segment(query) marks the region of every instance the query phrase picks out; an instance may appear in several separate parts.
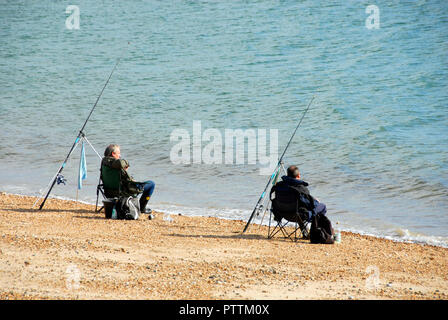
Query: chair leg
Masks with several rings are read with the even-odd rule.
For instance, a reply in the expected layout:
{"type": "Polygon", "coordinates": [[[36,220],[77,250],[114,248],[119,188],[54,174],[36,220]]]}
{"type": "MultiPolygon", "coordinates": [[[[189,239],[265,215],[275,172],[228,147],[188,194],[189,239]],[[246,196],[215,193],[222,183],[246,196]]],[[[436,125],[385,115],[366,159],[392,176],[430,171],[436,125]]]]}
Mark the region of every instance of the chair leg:
{"type": "Polygon", "coordinates": [[[277,223],[277,224],[272,230],[271,232],[269,229],[268,234],[268,239],[271,239],[281,230],[279,226],[280,223],[277,223]]]}
{"type": "Polygon", "coordinates": [[[95,209],[95,213],[100,213],[104,207],[103,205],[99,210],[98,207],[98,202],[99,198],[97,194],[97,196],[95,209]]]}
{"type": "Polygon", "coordinates": [[[101,187],[101,185],[98,185],[97,188],[97,196],[96,200],[95,213],[100,213],[104,207],[103,205],[98,211],[98,209],[99,193],[101,192],[103,199],[107,199],[103,190],[101,187]]]}
{"type": "Polygon", "coordinates": [[[282,233],[284,238],[288,238],[294,241],[291,237],[291,235],[295,232],[293,231],[292,233],[288,233],[285,228],[288,223],[289,222],[287,222],[283,224],[282,225],[281,221],[277,223],[277,225],[271,233],[270,235],[270,239],[274,237],[277,233],[281,232],[282,233]]]}
{"type": "Polygon", "coordinates": [[[271,226],[270,221],[271,223],[271,216],[270,219],[268,231],[268,239],[272,239],[276,234],[280,232],[282,233],[284,238],[288,238],[292,241],[295,242],[300,238],[297,236],[297,232],[300,228],[300,230],[303,236],[303,232],[301,228],[299,223],[296,222],[295,225],[294,229],[292,232],[288,233],[285,228],[287,226],[288,222],[287,220],[283,225],[281,221],[276,223],[278,224],[272,229],[271,226]]]}
{"type": "Polygon", "coordinates": [[[281,226],[281,222],[277,222],[276,226],[271,230],[271,229],[272,211],[270,211],[269,221],[268,234],[268,239],[272,239],[280,230],[281,226]]]}
{"type": "Polygon", "coordinates": [[[302,234],[302,237],[305,239],[309,239],[309,233],[307,229],[307,224],[304,224],[303,230],[301,230],[302,234]]]}
{"type": "Polygon", "coordinates": [[[295,226],[294,237],[294,241],[297,241],[298,237],[297,239],[297,235],[298,223],[296,222],[295,226]]]}
{"type": "Polygon", "coordinates": [[[298,240],[297,233],[297,229],[299,228],[295,227],[294,229],[295,230],[285,236],[286,237],[293,241],[294,242],[298,240]],[[293,236],[295,237],[292,237],[293,236]]]}
{"type": "Polygon", "coordinates": [[[288,223],[287,221],[286,223],[285,223],[282,225],[280,225],[280,228],[282,232],[284,237],[287,238],[291,237],[290,236],[286,231],[286,229],[285,228],[288,223]]]}

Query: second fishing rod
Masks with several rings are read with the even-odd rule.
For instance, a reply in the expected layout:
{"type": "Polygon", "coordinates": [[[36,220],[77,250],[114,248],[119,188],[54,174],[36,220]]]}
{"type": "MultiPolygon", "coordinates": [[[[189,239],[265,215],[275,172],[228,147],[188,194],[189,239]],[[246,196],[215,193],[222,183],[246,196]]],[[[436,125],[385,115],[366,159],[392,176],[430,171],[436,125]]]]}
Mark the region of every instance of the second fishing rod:
{"type": "Polygon", "coordinates": [[[266,192],[269,186],[275,177],[280,174],[280,172],[282,165],[283,158],[293,139],[304,118],[312,103],[315,97],[313,96],[308,105],[296,127],[285,148],[281,156],[273,173],[267,183],[261,195],[256,204],[242,233],[244,233],[248,228],[256,213],[258,213],[262,208],[259,206],[262,204],[263,200],[266,195],[266,192]]]}

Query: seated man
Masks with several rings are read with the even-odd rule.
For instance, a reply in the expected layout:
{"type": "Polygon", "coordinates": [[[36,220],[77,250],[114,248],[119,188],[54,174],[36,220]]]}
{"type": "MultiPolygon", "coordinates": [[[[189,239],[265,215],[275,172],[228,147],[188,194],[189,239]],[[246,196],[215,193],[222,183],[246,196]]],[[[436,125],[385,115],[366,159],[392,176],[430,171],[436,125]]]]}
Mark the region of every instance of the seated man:
{"type": "MultiPolygon", "coordinates": [[[[104,153],[104,157],[102,160],[101,167],[102,175],[103,173],[104,167],[120,170],[120,186],[122,190],[127,188],[126,187],[130,181],[135,182],[131,176],[127,172],[129,167],[129,163],[127,160],[121,159],[121,154],[119,145],[114,144],[110,144],[106,149],[104,153]]],[[[150,199],[150,198],[154,191],[155,187],[155,183],[150,180],[137,184],[143,187],[143,192],[139,200],[140,204],[140,209],[141,213],[151,213],[152,211],[150,208],[146,209],[146,206],[150,199]]],[[[106,194],[107,198],[109,196],[106,194]]]]}
{"type": "Polygon", "coordinates": [[[326,207],[324,203],[321,203],[316,199],[311,196],[309,191],[307,187],[309,185],[306,181],[300,180],[300,172],[297,166],[292,166],[288,167],[287,172],[287,176],[283,176],[282,179],[283,181],[278,182],[271,190],[271,195],[274,191],[276,194],[276,199],[281,202],[283,197],[295,197],[298,201],[298,211],[303,213],[304,212],[308,212],[308,216],[303,216],[303,218],[301,213],[302,219],[306,221],[311,219],[311,216],[320,213],[325,215],[326,211],[326,207]]]}

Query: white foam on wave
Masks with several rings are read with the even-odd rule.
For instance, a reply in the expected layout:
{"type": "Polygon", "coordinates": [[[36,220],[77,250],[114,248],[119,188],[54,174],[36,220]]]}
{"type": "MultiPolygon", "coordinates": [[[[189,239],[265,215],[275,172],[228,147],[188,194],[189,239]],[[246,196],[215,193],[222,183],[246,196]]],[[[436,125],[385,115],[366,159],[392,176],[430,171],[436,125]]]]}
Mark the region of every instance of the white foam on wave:
{"type": "Polygon", "coordinates": [[[399,242],[408,243],[412,243],[424,245],[429,245],[441,247],[448,248],[448,237],[434,236],[424,235],[419,233],[415,233],[411,232],[407,229],[398,228],[392,231],[381,231],[377,230],[373,231],[365,231],[358,228],[344,228],[339,230],[353,233],[367,236],[399,242]]]}
{"type": "Polygon", "coordinates": [[[396,232],[396,236],[391,238],[397,238],[405,242],[409,242],[434,245],[435,246],[448,247],[448,239],[447,237],[437,236],[430,236],[419,233],[409,231],[408,229],[397,228],[395,231],[396,232]]]}
{"type": "Polygon", "coordinates": [[[246,210],[227,208],[214,208],[192,207],[183,206],[172,204],[163,203],[159,204],[151,205],[151,208],[157,211],[164,212],[170,214],[178,215],[179,214],[187,216],[213,217],[229,220],[244,220],[244,217],[249,216],[250,212],[246,210]]]}
{"type": "MultiPolygon", "coordinates": [[[[392,230],[381,230],[374,228],[368,231],[358,227],[342,226],[333,221],[333,227],[338,230],[363,235],[399,242],[420,244],[425,245],[430,245],[448,248],[448,238],[446,237],[424,235],[420,233],[411,232],[407,229],[401,228],[396,228],[392,230]]],[[[211,216],[228,220],[241,220],[246,221],[250,218],[251,211],[238,209],[226,208],[212,208],[190,207],[182,206],[171,204],[161,204],[152,207],[157,211],[164,212],[175,215],[180,214],[188,216],[203,216],[207,217],[211,216]]],[[[253,224],[261,224],[262,216],[255,216],[253,220],[253,224]]],[[[263,225],[268,225],[269,221],[269,213],[267,212],[262,222],[263,225]]],[[[332,219],[330,214],[329,218],[332,219]]]]}
{"type": "MultiPolygon", "coordinates": [[[[371,227],[370,230],[363,230],[363,228],[336,224],[336,221],[332,222],[335,229],[352,233],[380,238],[398,242],[413,243],[424,245],[430,245],[448,248],[448,237],[435,236],[425,235],[420,233],[412,232],[404,228],[397,228],[381,230],[377,228],[371,227]]],[[[168,203],[155,203],[150,207],[154,210],[172,215],[177,215],[205,217],[214,217],[229,220],[240,220],[247,221],[252,211],[235,208],[214,208],[196,207],[180,205],[168,203]]],[[[41,194],[29,193],[26,187],[13,186],[9,188],[5,188],[1,191],[18,196],[38,196],[41,194]]],[[[263,220],[261,216],[255,216],[252,222],[258,224],[268,225],[269,221],[269,213],[267,212],[263,220]]],[[[51,195],[50,198],[62,200],[77,201],[73,198],[65,196],[55,196],[51,195]]],[[[94,205],[95,201],[78,200],[78,202],[85,204],[94,205]]],[[[331,213],[328,217],[332,220],[331,213]]]]}

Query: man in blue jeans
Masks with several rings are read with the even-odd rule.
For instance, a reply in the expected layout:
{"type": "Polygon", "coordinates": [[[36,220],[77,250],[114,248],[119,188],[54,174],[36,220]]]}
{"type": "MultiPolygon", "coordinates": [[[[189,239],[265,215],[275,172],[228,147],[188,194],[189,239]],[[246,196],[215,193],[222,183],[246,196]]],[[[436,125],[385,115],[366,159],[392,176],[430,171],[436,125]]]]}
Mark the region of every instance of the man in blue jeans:
{"type": "MultiPolygon", "coordinates": [[[[121,169],[124,177],[127,179],[133,180],[131,176],[127,172],[129,167],[129,163],[127,160],[121,159],[121,153],[119,145],[111,144],[106,149],[104,153],[104,157],[101,164],[116,169],[121,169]]],[[[143,188],[143,192],[139,200],[140,204],[140,209],[141,213],[150,213],[153,211],[149,208],[146,208],[147,203],[149,202],[150,198],[154,191],[155,187],[155,183],[149,180],[142,182],[138,184],[143,188]]]]}

